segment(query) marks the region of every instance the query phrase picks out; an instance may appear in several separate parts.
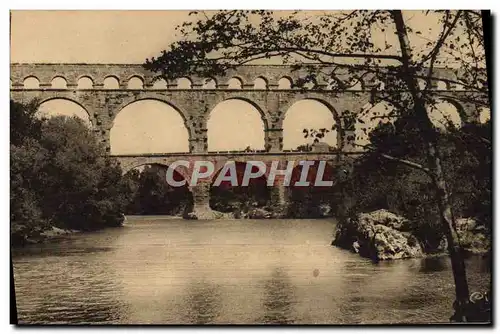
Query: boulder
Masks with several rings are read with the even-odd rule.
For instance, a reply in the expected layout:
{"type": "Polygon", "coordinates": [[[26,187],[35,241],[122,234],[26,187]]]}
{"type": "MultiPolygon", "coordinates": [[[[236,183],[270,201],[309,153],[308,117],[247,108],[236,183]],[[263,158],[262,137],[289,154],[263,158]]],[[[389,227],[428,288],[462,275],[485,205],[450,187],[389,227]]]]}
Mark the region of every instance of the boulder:
{"type": "Polygon", "coordinates": [[[368,213],[362,213],[353,218],[338,223],[336,228],[335,237],[332,244],[353,251],[364,257],[370,258],[376,261],[381,260],[387,260],[422,257],[424,254],[422,247],[415,236],[409,232],[409,221],[386,210],[379,210],[368,213]]]}
{"type": "Polygon", "coordinates": [[[235,217],[234,213],[230,212],[223,212],[212,210],[214,219],[224,219],[226,220],[231,219],[235,219],[235,217]]]}
{"type": "Polygon", "coordinates": [[[382,225],[401,231],[406,232],[410,232],[410,222],[406,218],[397,215],[385,209],[381,209],[379,210],[373,211],[369,213],[362,213],[359,215],[359,219],[363,220],[367,223],[371,225],[382,225]]]}
{"type": "Polygon", "coordinates": [[[267,219],[272,217],[272,213],[262,208],[254,208],[248,213],[247,218],[254,219],[267,219]]]}
{"type": "Polygon", "coordinates": [[[184,217],[184,219],[192,220],[196,220],[198,219],[197,215],[193,212],[191,212],[187,213],[184,217]]]}

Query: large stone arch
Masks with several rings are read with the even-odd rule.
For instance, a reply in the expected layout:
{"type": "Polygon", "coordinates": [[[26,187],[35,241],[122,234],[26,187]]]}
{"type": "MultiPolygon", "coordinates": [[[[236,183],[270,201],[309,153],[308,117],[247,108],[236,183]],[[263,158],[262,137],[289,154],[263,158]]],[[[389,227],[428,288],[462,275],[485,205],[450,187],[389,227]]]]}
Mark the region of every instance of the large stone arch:
{"type": "Polygon", "coordinates": [[[93,111],[91,107],[84,104],[81,101],[64,96],[60,96],[56,95],[49,96],[45,96],[40,98],[36,98],[37,103],[37,107],[40,108],[43,104],[51,101],[60,100],[67,101],[75,104],[82,108],[86,113],[91,127],[95,127],[96,126],[95,121],[93,115],[93,111]]]}
{"type": "Polygon", "coordinates": [[[264,149],[267,142],[268,136],[267,132],[269,128],[270,121],[269,114],[257,103],[249,98],[238,96],[225,96],[222,94],[216,96],[219,98],[214,99],[207,108],[210,111],[204,114],[204,127],[207,132],[207,141],[208,139],[209,130],[208,127],[209,121],[213,115],[214,110],[219,106],[224,103],[232,101],[239,101],[243,102],[247,104],[259,113],[260,119],[263,127],[263,131],[264,147],[261,149],[264,149]]]}
{"type": "MultiPolygon", "coordinates": [[[[161,166],[167,169],[172,164],[153,160],[134,160],[127,162],[119,162],[122,169],[122,176],[128,173],[134,169],[142,166],[151,165],[156,165],[161,166]]],[[[186,184],[189,185],[191,178],[191,176],[189,172],[183,168],[177,168],[174,170],[186,180],[186,184]]]]}
{"type": "Polygon", "coordinates": [[[178,107],[176,103],[171,101],[171,99],[167,99],[160,96],[153,95],[151,96],[147,95],[139,98],[133,96],[124,99],[122,103],[121,103],[115,108],[116,112],[112,112],[110,128],[112,128],[115,120],[118,115],[123,109],[132,104],[137,102],[146,101],[156,101],[164,103],[169,106],[176,110],[183,120],[185,126],[188,131],[189,139],[191,141],[194,137],[194,129],[189,125],[188,120],[189,118],[185,111],[178,107]]]}
{"type": "Polygon", "coordinates": [[[463,104],[458,101],[458,100],[451,97],[443,97],[439,96],[435,98],[437,104],[438,103],[443,102],[448,103],[454,106],[456,109],[461,119],[462,123],[467,123],[471,116],[477,116],[475,115],[468,115],[463,104]]]}
{"type": "MultiPolygon", "coordinates": [[[[136,104],[142,103],[153,102],[159,103],[160,106],[165,107],[171,108],[174,112],[176,116],[170,115],[174,117],[179,116],[183,126],[187,134],[187,151],[174,151],[168,153],[179,153],[183,152],[187,153],[192,151],[190,143],[193,138],[192,130],[189,126],[185,114],[171,102],[167,100],[153,97],[146,97],[138,99],[128,99],[121,104],[118,109],[117,113],[112,115],[112,117],[109,128],[110,130],[110,147],[113,151],[112,143],[117,130],[116,125],[116,121],[120,114],[126,109],[136,104]]],[[[148,110],[156,112],[158,111],[154,107],[148,110]]],[[[151,143],[158,142],[157,140],[152,140],[151,143]]],[[[178,134],[183,136],[182,130],[178,134]]],[[[160,114],[163,114],[163,111],[160,111],[160,114]]],[[[153,122],[154,122],[154,119],[149,119],[153,122]]],[[[116,152],[113,154],[121,154],[116,152]]],[[[122,137],[127,136],[122,134],[122,137]]]]}
{"type": "Polygon", "coordinates": [[[280,104],[280,108],[283,112],[280,114],[279,123],[277,124],[281,125],[285,117],[287,112],[295,103],[306,100],[310,100],[318,102],[322,104],[328,108],[332,114],[334,118],[334,120],[340,124],[341,120],[340,115],[334,107],[332,102],[328,100],[325,96],[317,95],[319,94],[311,95],[308,94],[303,96],[301,94],[297,97],[288,100],[280,104]]]}
{"type": "Polygon", "coordinates": [[[344,141],[344,132],[342,129],[342,121],[340,116],[336,109],[334,108],[332,103],[325,98],[321,96],[301,96],[287,100],[286,102],[280,105],[280,110],[284,111],[279,115],[277,124],[278,128],[283,129],[283,123],[290,109],[297,103],[303,101],[314,101],[321,104],[327,108],[331,113],[333,117],[334,121],[337,126],[337,147],[339,148],[343,147],[344,141]]]}
{"type": "Polygon", "coordinates": [[[249,104],[253,107],[259,112],[264,125],[264,131],[267,131],[272,123],[270,114],[266,107],[260,104],[248,97],[241,96],[235,95],[237,96],[229,96],[221,92],[221,93],[216,95],[214,99],[208,104],[207,109],[210,111],[204,114],[205,129],[209,118],[210,118],[210,113],[220,104],[224,102],[233,100],[237,100],[245,102],[249,104]]]}

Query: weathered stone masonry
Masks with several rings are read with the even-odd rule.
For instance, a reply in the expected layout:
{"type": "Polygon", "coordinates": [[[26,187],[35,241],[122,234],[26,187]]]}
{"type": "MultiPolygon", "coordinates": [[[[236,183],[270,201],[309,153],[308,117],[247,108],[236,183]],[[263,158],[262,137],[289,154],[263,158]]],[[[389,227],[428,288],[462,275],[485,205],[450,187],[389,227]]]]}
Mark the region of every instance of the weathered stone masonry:
{"type": "MultiPolygon", "coordinates": [[[[191,89],[178,89],[177,81],[165,82],[163,86],[155,84],[155,76],[138,64],[11,64],[11,99],[24,103],[36,98],[40,104],[53,99],[63,99],[75,102],[87,111],[94,130],[109,151],[110,147],[110,132],[116,115],[126,106],[137,101],[150,99],[164,102],[176,109],[183,118],[189,134],[189,154],[148,156],[144,155],[118,157],[125,171],[142,164],[153,163],[168,165],[174,159],[201,157],[214,161],[219,166],[229,159],[244,161],[254,160],[269,161],[273,159],[283,161],[296,159],[331,160],[333,156],[323,157],[313,153],[306,156],[282,154],[283,131],[282,126],[286,111],[296,102],[306,99],[317,100],[329,108],[338,124],[342,127],[343,123],[341,116],[344,111],[358,112],[369,103],[372,80],[368,76],[351,90],[339,93],[328,90],[279,89],[279,80],[285,78],[293,84],[306,73],[302,71],[292,71],[290,67],[281,65],[245,66],[229,72],[223,77],[211,78],[216,82],[215,89],[203,89],[206,78],[190,77],[191,89]],[[207,123],[210,113],[218,103],[232,99],[237,99],[249,102],[260,112],[265,127],[265,143],[267,151],[255,155],[213,154],[207,153],[207,123]],[[66,82],[66,89],[53,89],[51,82],[55,77],[62,77],[66,82]],[[112,77],[119,81],[118,89],[108,89],[103,85],[107,77],[112,77]],[[78,80],[84,77],[89,78],[93,84],[92,89],[79,89],[78,80]],[[40,84],[38,88],[26,89],[23,82],[28,78],[36,78],[40,84]],[[129,89],[128,84],[131,78],[138,78],[142,83],[142,89],[129,89]],[[237,78],[241,84],[241,89],[229,89],[228,82],[231,78],[237,78]],[[254,82],[258,77],[266,82],[266,87],[262,89],[255,89],[254,82]]],[[[450,70],[439,69],[439,73],[443,81],[432,83],[435,89],[443,89],[443,82],[447,93],[447,100],[456,105],[465,123],[478,120],[478,112],[473,104],[458,101],[471,92],[457,91],[446,79],[454,80],[456,73],[450,70]]],[[[192,189],[195,200],[195,207],[207,208],[209,191],[202,185],[192,189]]],[[[350,152],[354,150],[344,139],[350,133],[338,131],[338,146],[342,152],[350,152]]],[[[280,203],[284,203],[284,191],[276,189],[273,196],[280,203]]],[[[329,83],[320,81],[319,85],[325,89],[329,83]]],[[[335,155],[335,161],[339,161],[339,156],[335,155]]]]}

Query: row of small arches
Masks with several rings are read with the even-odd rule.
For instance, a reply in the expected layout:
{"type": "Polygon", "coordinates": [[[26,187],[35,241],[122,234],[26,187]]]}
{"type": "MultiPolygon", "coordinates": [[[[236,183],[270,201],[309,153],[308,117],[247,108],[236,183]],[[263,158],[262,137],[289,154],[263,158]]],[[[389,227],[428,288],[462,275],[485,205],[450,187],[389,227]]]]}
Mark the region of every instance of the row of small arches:
{"type": "MultiPolygon", "coordinates": [[[[127,81],[126,89],[137,90],[144,89],[144,83],[143,79],[137,76],[133,76],[127,81]]],[[[104,79],[102,88],[107,89],[120,89],[120,83],[117,77],[113,76],[109,76],[104,79]]],[[[23,89],[40,89],[40,83],[37,77],[30,76],[24,79],[23,84],[23,89]]],[[[77,89],[94,89],[94,81],[89,77],[85,76],[80,78],[77,83],[77,89]]],[[[66,78],[57,76],[52,79],[50,88],[55,89],[68,89],[66,78]]],[[[183,77],[176,80],[174,87],[178,89],[189,89],[193,88],[193,83],[189,78],[183,77]]],[[[231,89],[243,89],[243,81],[236,77],[232,77],[224,86],[224,88],[231,89]]],[[[268,89],[268,83],[266,79],[258,76],[249,88],[263,90],[268,89]]],[[[278,89],[291,89],[293,85],[291,78],[283,77],[278,82],[278,89]]],[[[164,90],[170,87],[164,79],[159,79],[152,84],[151,89],[156,90],[164,90]]],[[[204,80],[203,84],[200,88],[207,89],[216,89],[219,87],[215,79],[209,78],[204,80]]]]}
{"type": "MultiPolygon", "coordinates": [[[[269,88],[268,82],[265,78],[261,77],[256,78],[250,87],[244,86],[242,80],[236,77],[232,77],[227,83],[227,89],[240,89],[247,88],[259,90],[265,90],[269,88]]],[[[132,90],[140,90],[144,89],[144,83],[143,79],[137,76],[133,76],[128,80],[126,88],[132,90]]],[[[80,77],[77,83],[77,90],[94,89],[94,82],[89,76],[80,77]]],[[[103,82],[103,89],[120,89],[120,81],[114,76],[107,76],[103,82]]],[[[24,89],[40,89],[40,81],[34,76],[30,76],[24,79],[23,85],[24,89]]],[[[50,89],[68,89],[66,78],[57,76],[52,79],[50,89]]],[[[446,81],[436,81],[434,88],[438,90],[464,90],[459,84],[452,87],[446,81]]],[[[177,79],[175,89],[189,89],[193,88],[192,82],[189,78],[184,77],[177,79]]],[[[293,89],[293,84],[291,78],[283,77],[278,82],[277,89],[293,89]]],[[[206,89],[215,89],[220,88],[214,78],[209,78],[204,80],[203,84],[201,88],[206,89]]],[[[155,81],[151,87],[154,90],[164,90],[170,88],[164,79],[160,79],[155,81]]],[[[348,89],[353,90],[363,90],[363,85],[359,80],[348,89]]],[[[419,80],[420,87],[425,89],[425,81],[419,80]]],[[[313,88],[313,83],[305,84],[305,88],[309,89],[313,88]]],[[[334,87],[330,84],[324,88],[331,89],[334,87]]]]}

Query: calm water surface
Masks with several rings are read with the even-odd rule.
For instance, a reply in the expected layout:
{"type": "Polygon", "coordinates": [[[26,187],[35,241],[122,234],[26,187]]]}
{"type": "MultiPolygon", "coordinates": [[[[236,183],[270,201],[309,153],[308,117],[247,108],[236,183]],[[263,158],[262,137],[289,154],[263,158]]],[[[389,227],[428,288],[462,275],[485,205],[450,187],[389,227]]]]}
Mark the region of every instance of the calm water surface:
{"type": "MultiPolygon", "coordinates": [[[[352,253],[330,246],[334,224],[333,220],[277,220],[191,221],[164,219],[157,217],[132,217],[124,227],[85,234],[75,234],[61,241],[27,247],[13,253],[15,286],[19,323],[201,324],[208,323],[256,324],[261,323],[337,324],[346,323],[413,323],[446,322],[451,314],[454,288],[449,259],[404,260],[374,264],[352,253]]],[[[467,268],[472,291],[487,289],[490,275],[483,260],[477,257],[468,259],[467,268]]]]}

